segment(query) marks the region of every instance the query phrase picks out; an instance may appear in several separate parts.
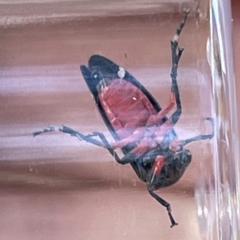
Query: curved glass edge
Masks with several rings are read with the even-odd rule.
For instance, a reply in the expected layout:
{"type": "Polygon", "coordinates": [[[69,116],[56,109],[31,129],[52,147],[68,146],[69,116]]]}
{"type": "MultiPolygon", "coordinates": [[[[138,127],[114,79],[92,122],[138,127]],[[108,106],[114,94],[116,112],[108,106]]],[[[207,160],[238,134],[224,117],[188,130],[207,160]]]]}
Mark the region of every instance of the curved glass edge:
{"type": "Polygon", "coordinates": [[[208,53],[211,72],[213,96],[213,115],[215,119],[215,137],[213,149],[214,150],[212,167],[214,176],[212,181],[208,178],[207,182],[202,182],[196,193],[196,198],[198,202],[198,216],[200,225],[200,229],[205,239],[237,240],[240,239],[240,198],[239,194],[240,188],[240,178],[239,149],[237,113],[236,90],[233,62],[232,35],[231,20],[231,12],[230,1],[222,0],[210,0],[210,33],[208,53]]]}

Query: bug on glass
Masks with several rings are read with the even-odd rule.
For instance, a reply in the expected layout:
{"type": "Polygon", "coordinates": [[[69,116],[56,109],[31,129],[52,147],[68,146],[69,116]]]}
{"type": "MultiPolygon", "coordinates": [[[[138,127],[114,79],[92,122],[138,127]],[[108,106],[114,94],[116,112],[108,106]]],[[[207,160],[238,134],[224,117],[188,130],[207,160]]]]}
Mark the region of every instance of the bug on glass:
{"type": "MultiPolygon", "coordinates": [[[[103,56],[94,55],[89,59],[88,66],[80,66],[82,74],[98,108],[99,112],[116,142],[110,144],[102,132],[95,132],[85,135],[70,128],[63,125],[59,127],[51,127],[33,133],[34,136],[47,132],[56,131],[60,131],[66,133],[97,146],[107,149],[117,162],[121,164],[130,164],[139,178],[143,181],[147,183],[147,188],[151,196],[166,208],[171,222],[171,228],[177,224],[172,215],[170,204],[154,192],[156,189],[167,187],[175,183],[181,178],[191,161],[192,156],[190,151],[183,147],[190,142],[213,138],[213,132],[209,134],[197,136],[189,139],[179,140],[173,128],[179,119],[182,111],[179,91],[177,81],[177,74],[178,64],[184,49],[178,46],[178,42],[179,36],[186,22],[189,11],[185,11],[185,15],[171,42],[172,63],[171,76],[171,86],[170,99],[167,107],[161,108],[158,103],[144,86],[129,73],[119,66],[103,56]],[[121,159],[115,151],[118,148],[122,150],[124,155],[121,159]],[[166,116],[176,104],[176,111],[169,117],[166,116]]],[[[205,118],[209,121],[213,124],[212,118],[205,118]]]]}

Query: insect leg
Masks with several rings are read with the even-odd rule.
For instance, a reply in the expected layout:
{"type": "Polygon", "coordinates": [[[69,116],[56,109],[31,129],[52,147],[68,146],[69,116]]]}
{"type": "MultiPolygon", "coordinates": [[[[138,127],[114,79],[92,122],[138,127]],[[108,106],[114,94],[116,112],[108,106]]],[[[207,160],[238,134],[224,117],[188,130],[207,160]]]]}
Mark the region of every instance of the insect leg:
{"type": "Polygon", "coordinates": [[[157,156],[155,160],[155,164],[153,166],[152,173],[150,177],[150,180],[148,186],[148,190],[151,196],[159,202],[159,203],[165,207],[166,207],[171,223],[171,227],[172,227],[179,224],[177,223],[176,223],[171,213],[171,208],[170,204],[155,193],[153,192],[155,188],[155,180],[157,181],[156,177],[158,176],[161,171],[162,168],[164,164],[164,160],[163,156],[157,156]]]}
{"type": "Polygon", "coordinates": [[[170,98],[168,106],[160,111],[157,115],[151,115],[148,120],[147,125],[151,125],[158,122],[162,120],[165,116],[173,107],[176,104],[177,109],[172,116],[171,115],[172,121],[170,121],[174,124],[177,122],[180,117],[182,110],[181,104],[179,91],[177,81],[177,73],[178,63],[180,58],[183,51],[183,49],[178,48],[178,54],[177,52],[177,48],[178,44],[175,40],[175,42],[171,41],[172,57],[172,61],[171,80],[172,78],[171,91],[170,98]]]}
{"type": "Polygon", "coordinates": [[[57,131],[55,126],[51,126],[49,127],[44,129],[40,131],[37,131],[32,133],[33,137],[34,137],[41,134],[49,132],[58,131],[58,129],[57,131]]]}
{"type": "Polygon", "coordinates": [[[99,138],[100,138],[107,149],[117,162],[123,165],[129,163],[138,165],[139,172],[139,174],[143,174],[145,177],[146,173],[145,170],[140,166],[142,165],[138,164],[138,158],[142,156],[148,152],[150,148],[152,142],[150,138],[143,139],[138,145],[129,152],[122,158],[120,159],[116,152],[115,152],[113,147],[109,144],[106,138],[103,133],[97,132],[93,132],[94,136],[99,136],[99,138]]]}
{"type": "Polygon", "coordinates": [[[148,190],[151,196],[155,199],[162,205],[165,207],[166,207],[171,223],[171,226],[169,227],[174,227],[175,225],[179,225],[178,224],[174,219],[171,213],[171,207],[169,203],[155,193],[154,194],[153,190],[148,190]]]}
{"type": "Polygon", "coordinates": [[[105,147],[118,163],[123,165],[128,163],[132,163],[134,159],[135,158],[130,158],[131,152],[127,154],[121,159],[107,140],[103,133],[99,132],[94,132],[92,136],[99,136],[99,137],[103,143],[105,147]]]}
{"type": "Polygon", "coordinates": [[[107,149],[117,162],[124,165],[125,164],[133,162],[135,159],[130,156],[134,153],[130,153],[126,155],[121,159],[107,140],[103,133],[99,132],[94,132],[91,134],[85,135],[70,128],[66,126],[62,125],[63,126],[56,127],[52,126],[41,131],[34,132],[33,135],[34,137],[43,133],[51,132],[56,131],[60,131],[60,132],[69,134],[72,136],[77,137],[80,141],[83,140],[87,142],[91,143],[97,146],[107,149]],[[101,141],[96,140],[94,137],[95,137],[97,136],[99,137],[101,141]]]}
{"type": "Polygon", "coordinates": [[[154,114],[149,117],[146,125],[149,126],[151,126],[162,121],[162,120],[169,112],[174,106],[175,104],[175,97],[173,93],[171,91],[171,93],[170,97],[169,102],[166,108],[162,109],[161,111],[156,114],[154,114]]]}
{"type": "Polygon", "coordinates": [[[211,122],[212,124],[212,133],[204,135],[200,135],[195,137],[183,140],[180,141],[180,145],[183,146],[191,142],[196,141],[210,139],[212,139],[214,135],[214,126],[213,119],[211,118],[205,118],[205,120],[207,120],[211,122]]]}
{"type": "Polygon", "coordinates": [[[144,134],[145,130],[145,128],[142,128],[140,127],[136,129],[135,130],[131,135],[124,138],[120,140],[119,140],[112,144],[112,146],[114,149],[119,148],[121,148],[129,144],[139,142],[139,141],[144,134]]]}
{"type": "Polygon", "coordinates": [[[172,65],[171,76],[172,80],[171,93],[169,102],[168,106],[164,109],[163,109],[156,115],[151,115],[148,120],[147,125],[152,125],[161,121],[170,110],[172,109],[176,102],[177,106],[177,110],[173,117],[174,118],[174,122],[176,123],[180,116],[181,112],[181,104],[180,100],[178,87],[177,82],[177,73],[178,63],[184,49],[178,47],[178,39],[181,32],[186,22],[188,14],[189,14],[189,10],[185,10],[185,14],[184,18],[177,29],[172,41],[171,42],[172,61],[172,65]]]}
{"type": "Polygon", "coordinates": [[[178,38],[181,33],[182,30],[186,22],[188,16],[190,12],[190,11],[189,9],[185,9],[184,12],[185,15],[183,20],[181,21],[180,25],[177,29],[173,39],[173,41],[178,41],[178,38]]]}
{"type": "Polygon", "coordinates": [[[104,144],[101,142],[91,137],[93,135],[85,135],[70,128],[64,125],[60,125],[62,126],[51,126],[47,128],[40,131],[33,132],[33,137],[34,137],[41,134],[49,132],[60,131],[60,132],[69,134],[76,137],[81,141],[82,140],[84,140],[98,146],[103,147],[104,147],[104,144]]]}
{"type": "Polygon", "coordinates": [[[176,105],[177,109],[170,118],[170,122],[174,125],[178,120],[179,119],[182,112],[182,109],[181,104],[179,91],[177,81],[177,74],[178,64],[184,49],[179,47],[178,44],[178,39],[181,32],[186,22],[187,17],[189,13],[189,11],[185,11],[185,14],[184,18],[180,24],[179,28],[177,29],[172,41],[171,42],[172,61],[171,78],[172,79],[171,90],[172,94],[174,94],[176,105]]]}

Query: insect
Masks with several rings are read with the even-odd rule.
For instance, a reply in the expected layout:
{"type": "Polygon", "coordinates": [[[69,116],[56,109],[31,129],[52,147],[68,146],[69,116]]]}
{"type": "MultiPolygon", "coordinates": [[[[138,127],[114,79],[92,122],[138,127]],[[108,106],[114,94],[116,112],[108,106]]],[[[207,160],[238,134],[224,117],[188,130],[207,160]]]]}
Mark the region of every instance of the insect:
{"type": "MultiPolygon", "coordinates": [[[[190,151],[183,147],[190,142],[212,138],[215,133],[206,134],[183,140],[178,139],[177,135],[173,128],[178,121],[181,115],[182,109],[177,81],[177,74],[178,64],[184,49],[178,46],[178,42],[179,36],[186,22],[189,11],[185,11],[184,17],[171,42],[172,64],[171,75],[171,86],[170,99],[168,105],[163,109],[145,87],[128,72],[110,60],[100,55],[94,55],[89,59],[88,66],[80,66],[81,72],[92,95],[102,118],[115,141],[111,144],[102,132],[94,132],[90,134],[83,134],[63,125],[59,127],[50,127],[33,133],[34,136],[47,132],[56,131],[60,131],[92,144],[106,149],[120,165],[130,164],[137,175],[141,180],[147,183],[147,189],[151,196],[166,208],[171,222],[171,228],[177,224],[172,215],[170,204],[154,192],[155,190],[169,186],[175,183],[181,178],[191,161],[192,156],[190,151]],[[176,109],[173,114],[168,117],[166,116],[176,104],[176,109]],[[115,149],[121,149],[124,156],[120,158],[115,149]]],[[[213,127],[213,118],[205,118],[210,121],[213,127]]]]}

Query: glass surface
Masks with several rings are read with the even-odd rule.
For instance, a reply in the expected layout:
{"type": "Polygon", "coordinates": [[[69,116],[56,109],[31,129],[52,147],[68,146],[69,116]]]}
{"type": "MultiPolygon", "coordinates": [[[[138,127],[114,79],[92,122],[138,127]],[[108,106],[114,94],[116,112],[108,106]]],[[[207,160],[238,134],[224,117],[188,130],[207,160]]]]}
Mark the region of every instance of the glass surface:
{"type": "MultiPolygon", "coordinates": [[[[212,1],[209,8],[208,1],[110,1],[2,1],[0,9],[0,47],[1,51],[0,60],[0,122],[1,126],[0,137],[0,185],[1,191],[0,204],[1,208],[0,235],[2,239],[70,239],[75,240],[114,239],[192,239],[238,239],[237,233],[239,209],[237,205],[239,184],[237,177],[238,165],[236,161],[237,148],[232,148],[232,141],[238,142],[237,135],[237,128],[233,112],[235,101],[234,91],[225,92],[226,83],[233,75],[231,56],[225,58],[227,76],[222,81],[221,100],[216,90],[216,74],[222,60],[216,57],[216,45],[224,35],[226,27],[219,34],[216,23],[220,17],[213,11],[220,6],[212,1]],[[177,79],[179,87],[182,106],[182,115],[174,128],[180,139],[185,139],[212,132],[211,124],[203,118],[213,117],[215,121],[215,137],[211,140],[204,140],[191,143],[185,147],[192,152],[192,162],[181,179],[174,185],[156,191],[160,196],[171,204],[173,215],[179,225],[171,229],[166,209],[150,196],[145,183],[138,178],[129,164],[123,166],[118,164],[106,150],[65,134],[56,132],[44,134],[33,138],[32,133],[53,125],[58,126],[63,124],[87,135],[95,131],[103,132],[110,142],[115,142],[101,117],[79,69],[79,65],[87,65],[89,58],[94,54],[103,55],[123,67],[145,86],[162,107],[167,107],[171,89],[171,52],[170,43],[183,17],[183,8],[189,8],[191,12],[179,40],[179,46],[185,49],[180,60],[177,79]],[[222,164],[231,164],[231,181],[228,174],[224,175],[222,164]],[[219,112],[219,105],[224,109],[228,109],[229,104],[233,105],[229,112],[219,112]],[[231,156],[230,162],[222,162],[224,148],[224,159],[231,156]],[[229,141],[226,146],[226,130],[229,141]],[[222,185],[223,174],[226,185],[222,185]],[[220,200],[231,195],[227,200],[220,200]],[[219,124],[224,127],[223,133],[219,124]]],[[[230,26],[230,12],[227,5],[220,7],[221,17],[220,26],[230,26]]],[[[226,40],[219,47],[222,51],[231,50],[230,41],[226,40]]]]}

